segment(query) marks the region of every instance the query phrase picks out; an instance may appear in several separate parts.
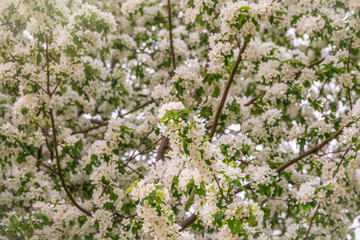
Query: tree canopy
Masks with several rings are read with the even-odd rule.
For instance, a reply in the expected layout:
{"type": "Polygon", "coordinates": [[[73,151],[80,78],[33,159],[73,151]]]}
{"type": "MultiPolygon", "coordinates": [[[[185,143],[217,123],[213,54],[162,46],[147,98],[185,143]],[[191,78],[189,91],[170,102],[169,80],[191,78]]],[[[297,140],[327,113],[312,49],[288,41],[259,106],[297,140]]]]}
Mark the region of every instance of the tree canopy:
{"type": "Polygon", "coordinates": [[[264,239],[355,239],[356,222],[360,214],[360,99],[360,0],[111,0],[0,0],[0,239],[104,239],[108,240],[129,239],[264,239]]]}

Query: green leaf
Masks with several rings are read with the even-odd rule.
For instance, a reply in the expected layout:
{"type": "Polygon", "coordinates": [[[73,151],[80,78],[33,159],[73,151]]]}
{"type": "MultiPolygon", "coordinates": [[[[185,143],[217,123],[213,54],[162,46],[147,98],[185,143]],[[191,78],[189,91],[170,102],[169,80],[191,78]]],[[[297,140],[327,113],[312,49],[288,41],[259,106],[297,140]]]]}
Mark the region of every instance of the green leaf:
{"type": "Polygon", "coordinates": [[[215,88],[215,90],[211,96],[211,97],[216,98],[220,95],[220,89],[217,85],[215,88]]]}
{"type": "Polygon", "coordinates": [[[160,124],[166,120],[166,119],[170,117],[167,115],[166,115],[164,116],[160,119],[160,124]]]}
{"type": "Polygon", "coordinates": [[[174,217],[172,213],[168,218],[171,223],[173,223],[174,219],[174,217]]]}
{"type": "Polygon", "coordinates": [[[239,10],[248,10],[252,9],[248,6],[243,6],[242,8],[241,6],[239,10]]]}
{"type": "Polygon", "coordinates": [[[9,219],[9,220],[11,224],[11,225],[15,227],[19,225],[19,222],[16,216],[11,216],[9,219]]]}
{"type": "Polygon", "coordinates": [[[130,186],[125,192],[125,196],[126,195],[136,186],[134,185],[130,186]]]}
{"type": "Polygon", "coordinates": [[[187,109],[183,109],[182,111],[181,109],[181,113],[193,113],[193,111],[187,109]]]}
{"type": "Polygon", "coordinates": [[[83,215],[78,217],[78,221],[80,225],[80,228],[87,220],[87,216],[83,215]]]}
{"type": "Polygon", "coordinates": [[[37,59],[36,57],[37,61],[37,65],[39,65],[41,63],[42,59],[42,57],[40,51],[37,55],[37,59]]]}
{"type": "Polygon", "coordinates": [[[164,187],[164,185],[156,185],[155,188],[157,190],[165,188],[164,187]]]}

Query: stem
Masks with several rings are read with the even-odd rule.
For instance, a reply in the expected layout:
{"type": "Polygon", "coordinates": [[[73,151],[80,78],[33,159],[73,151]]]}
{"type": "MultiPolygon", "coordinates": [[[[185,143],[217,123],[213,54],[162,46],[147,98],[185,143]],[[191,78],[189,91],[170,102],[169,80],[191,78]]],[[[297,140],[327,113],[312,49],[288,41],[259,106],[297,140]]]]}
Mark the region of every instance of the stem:
{"type": "MultiPolygon", "coordinates": [[[[87,133],[88,132],[99,128],[103,126],[105,126],[109,123],[106,121],[99,121],[95,119],[91,121],[94,123],[96,123],[99,125],[97,126],[92,127],[77,131],[71,133],[71,135],[79,134],[83,133],[87,133]]],[[[116,116],[120,118],[132,113],[144,107],[153,102],[154,102],[154,100],[150,100],[132,110],[126,113],[119,116],[116,116]]]]}
{"type": "Polygon", "coordinates": [[[242,55],[245,50],[247,45],[246,40],[240,50],[234,66],[231,73],[226,85],[223,95],[216,113],[209,137],[209,138],[213,138],[214,134],[215,134],[216,128],[218,124],[219,119],[227,97],[231,84],[234,78],[238,67],[242,59],[242,55]]]}
{"type": "Polygon", "coordinates": [[[137,154],[129,158],[125,164],[126,165],[133,159],[140,155],[147,150],[152,147],[159,142],[159,141],[164,139],[164,137],[163,137],[159,139],[153,143],[137,154]]]}
{"type": "Polygon", "coordinates": [[[264,91],[260,93],[250,100],[250,101],[243,105],[245,106],[249,106],[253,104],[257,99],[265,93],[264,91]]]}
{"type": "Polygon", "coordinates": [[[153,98],[152,100],[150,100],[139,106],[128,112],[126,112],[126,113],[119,116],[117,117],[121,117],[120,118],[132,113],[144,107],[153,102],[154,102],[153,98]]]}
{"type": "MultiPolygon", "coordinates": [[[[351,51],[351,47],[352,39],[349,44],[348,53],[347,69],[347,72],[350,73],[350,63],[351,51]]],[[[350,107],[350,111],[351,110],[353,109],[351,95],[349,87],[348,89],[348,95],[350,107]]]]}
{"type": "Polygon", "coordinates": [[[308,235],[309,234],[315,218],[318,212],[320,205],[319,203],[318,205],[313,216],[312,216],[308,230],[304,239],[306,239],[308,235]]]}
{"type": "Polygon", "coordinates": [[[303,158],[318,151],[319,150],[324,146],[337,137],[343,132],[344,128],[349,127],[354,122],[350,122],[344,126],[336,132],[333,135],[326,139],[318,145],[305,152],[294,158],[290,160],[281,166],[276,169],[276,172],[280,172],[282,171],[293,164],[297,162],[303,158]]]}
{"type": "Polygon", "coordinates": [[[45,33],[46,45],[46,66],[47,70],[46,68],[47,74],[47,94],[49,95],[50,99],[52,95],[50,89],[50,78],[49,61],[50,61],[49,58],[49,44],[47,35],[45,33]]]}
{"type": "Polygon", "coordinates": [[[53,111],[51,108],[50,110],[51,126],[52,128],[54,145],[56,161],[58,170],[58,174],[60,178],[62,185],[67,195],[71,201],[78,209],[84,213],[89,216],[92,216],[92,214],[87,210],[80,206],[75,200],[68,189],[65,182],[64,176],[62,175],[60,161],[59,155],[57,147],[58,146],[56,132],[55,122],[54,118],[53,111]]]}
{"type": "Polygon", "coordinates": [[[131,160],[135,154],[135,153],[146,140],[149,136],[154,130],[153,128],[149,133],[146,134],[146,135],[141,141],[135,149],[132,154],[130,158],[131,160]]]}
{"type": "Polygon", "coordinates": [[[347,149],[342,156],[341,160],[338,165],[335,171],[334,170],[333,178],[335,177],[338,172],[338,171],[344,160],[346,155],[351,148],[353,146],[349,146],[349,148],[347,148],[347,149]]]}
{"type": "Polygon", "coordinates": [[[225,196],[221,187],[216,176],[214,176],[214,178],[217,184],[222,196],[223,196],[225,200],[228,200],[225,196]]]}
{"type": "Polygon", "coordinates": [[[167,0],[168,6],[168,14],[169,30],[170,45],[171,53],[171,58],[173,70],[175,70],[176,69],[175,54],[174,50],[173,41],[172,28],[173,30],[171,15],[171,1],[169,0],[167,0]]]}

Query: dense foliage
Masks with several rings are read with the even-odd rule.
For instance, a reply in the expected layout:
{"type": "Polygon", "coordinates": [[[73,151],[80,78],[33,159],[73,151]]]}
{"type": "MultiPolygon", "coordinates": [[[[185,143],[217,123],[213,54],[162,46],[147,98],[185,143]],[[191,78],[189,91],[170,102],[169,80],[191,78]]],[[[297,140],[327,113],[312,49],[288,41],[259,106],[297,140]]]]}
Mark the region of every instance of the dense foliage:
{"type": "Polygon", "coordinates": [[[353,224],[360,213],[360,99],[360,68],[359,64],[360,38],[360,0],[84,0],[0,0],[0,239],[307,239],[355,239],[353,224]]]}

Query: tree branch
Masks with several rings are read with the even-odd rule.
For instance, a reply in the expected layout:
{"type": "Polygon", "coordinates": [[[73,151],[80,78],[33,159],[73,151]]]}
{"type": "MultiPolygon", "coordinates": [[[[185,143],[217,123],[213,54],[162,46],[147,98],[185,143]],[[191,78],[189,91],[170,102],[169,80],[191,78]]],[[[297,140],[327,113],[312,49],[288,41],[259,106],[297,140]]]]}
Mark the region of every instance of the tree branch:
{"type": "Polygon", "coordinates": [[[164,137],[163,137],[159,139],[147,147],[137,154],[133,156],[130,157],[125,164],[126,165],[133,159],[140,155],[147,150],[152,147],[159,142],[159,141],[164,139],[164,137]]]}
{"type": "MultiPolygon", "coordinates": [[[[108,121],[105,121],[93,119],[90,121],[99,125],[92,127],[84,129],[77,131],[72,132],[71,135],[74,135],[79,134],[86,133],[93,130],[100,128],[100,127],[108,125],[108,121]]],[[[150,100],[128,112],[125,113],[119,116],[119,114],[117,117],[121,118],[138,110],[144,107],[153,102],[154,102],[153,98],[152,100],[150,100]]]]}
{"type": "Polygon", "coordinates": [[[290,160],[281,166],[276,169],[276,172],[280,172],[282,171],[293,164],[297,162],[303,158],[318,151],[319,150],[324,146],[337,137],[343,132],[344,128],[351,126],[352,123],[353,125],[353,122],[350,122],[344,126],[334,133],[333,135],[326,139],[318,145],[305,152],[294,158],[290,160]]]}
{"type": "Polygon", "coordinates": [[[49,55],[49,44],[47,35],[45,33],[46,47],[46,65],[47,81],[47,94],[49,95],[50,99],[52,95],[50,89],[50,71],[49,66],[50,62],[49,55]]]}
{"type": "Polygon", "coordinates": [[[174,50],[173,41],[172,28],[173,30],[171,15],[171,0],[167,0],[168,6],[168,14],[169,30],[170,45],[171,53],[171,59],[173,70],[173,72],[176,68],[175,54],[174,50]]]}
{"type": "Polygon", "coordinates": [[[246,40],[240,50],[234,66],[231,73],[226,85],[225,88],[223,95],[216,113],[209,137],[209,138],[213,138],[213,137],[215,133],[216,129],[220,116],[221,113],[227,97],[231,84],[234,78],[238,67],[242,59],[242,55],[245,50],[247,45],[246,40]]]}
{"type": "Polygon", "coordinates": [[[310,232],[311,228],[313,224],[313,222],[318,212],[320,205],[321,204],[318,204],[314,214],[313,215],[311,219],[310,224],[305,237],[304,238],[305,240],[310,232]]]}
{"type": "Polygon", "coordinates": [[[263,91],[257,95],[248,102],[243,105],[245,106],[249,106],[253,104],[257,99],[265,93],[265,91],[263,91]]]}
{"type": "Polygon", "coordinates": [[[53,111],[51,108],[50,110],[51,126],[53,135],[54,147],[58,173],[59,176],[63,187],[67,195],[71,201],[78,209],[84,213],[89,216],[92,216],[92,214],[87,210],[80,206],[75,200],[68,189],[65,182],[64,176],[62,175],[60,161],[59,155],[57,147],[58,146],[56,132],[55,122],[54,118],[53,111]]]}
{"type": "Polygon", "coordinates": [[[161,142],[157,152],[156,159],[156,161],[164,160],[166,151],[169,147],[169,139],[166,137],[164,137],[161,142]]]}

